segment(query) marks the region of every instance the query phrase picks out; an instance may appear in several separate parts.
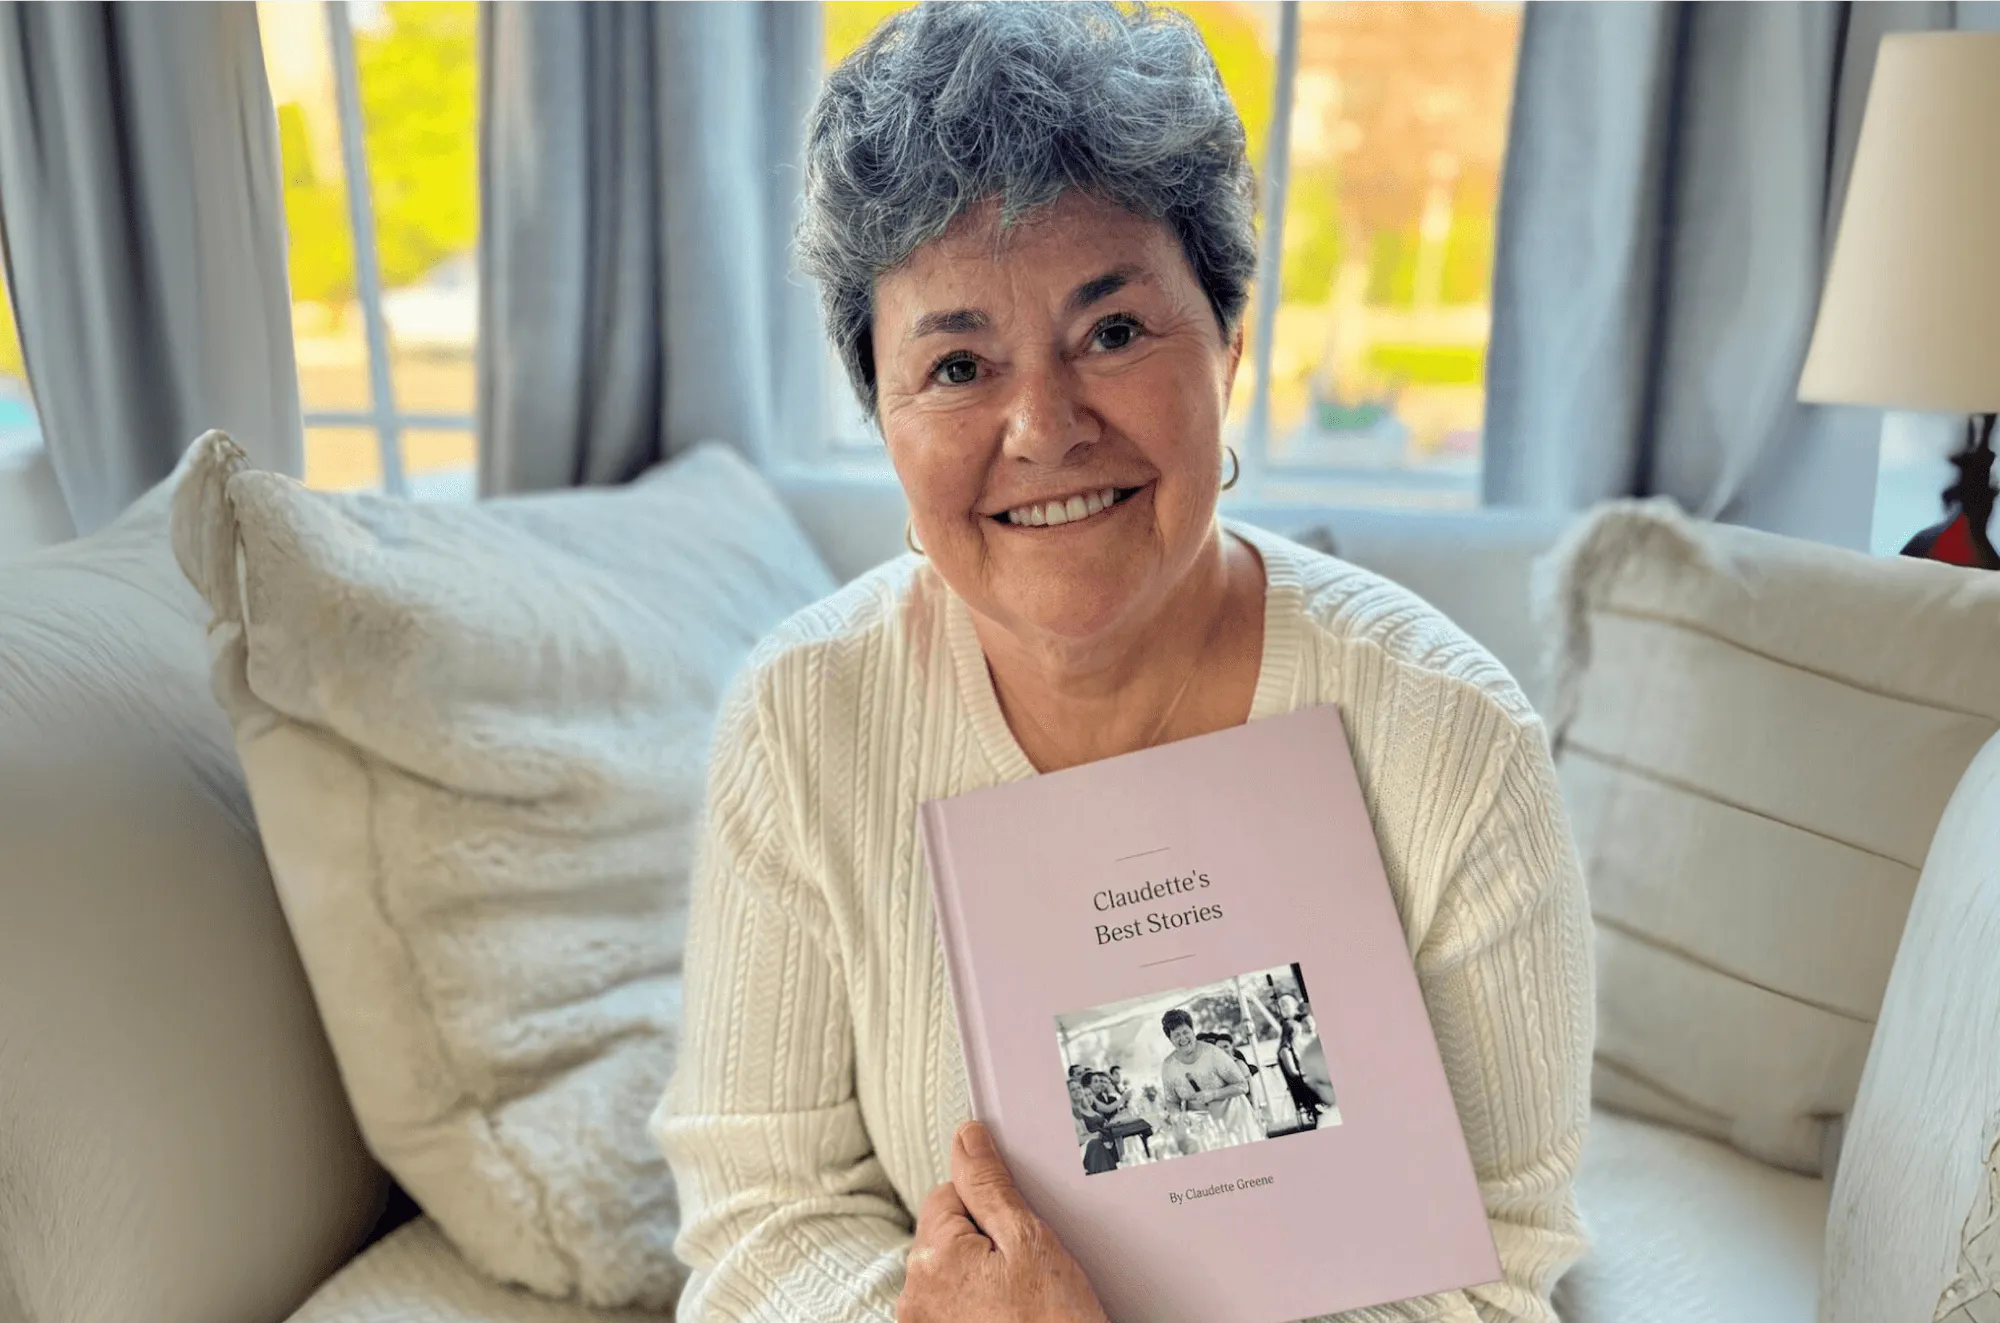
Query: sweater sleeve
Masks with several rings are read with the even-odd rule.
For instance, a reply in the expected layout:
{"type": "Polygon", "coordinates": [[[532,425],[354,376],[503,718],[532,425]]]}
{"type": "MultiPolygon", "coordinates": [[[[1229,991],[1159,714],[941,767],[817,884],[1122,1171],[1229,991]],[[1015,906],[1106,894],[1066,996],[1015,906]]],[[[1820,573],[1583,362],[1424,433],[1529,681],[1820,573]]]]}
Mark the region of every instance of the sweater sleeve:
{"type": "Polygon", "coordinates": [[[1547,746],[1538,725],[1528,724],[1490,755],[1500,767],[1493,793],[1449,866],[1439,907],[1416,953],[1416,967],[1490,1222],[1503,1274],[1501,1281],[1459,1293],[1341,1316],[1342,1323],[1414,1318],[1489,1323],[1558,1323],[1549,1298],[1559,1278],[1586,1250],[1572,1187],[1589,1115],[1589,1074],[1594,1028],[1593,972],[1587,899],[1547,746]]]}
{"type": "Polygon", "coordinates": [[[685,965],[685,1030],[677,1071],[653,1120],[653,1132],[676,1177],[683,1225],[675,1249],[692,1271],[677,1313],[680,1323],[890,1323],[894,1318],[912,1224],[874,1151],[855,1093],[853,1031],[843,975],[822,894],[805,871],[754,699],[754,679],[739,683],[718,730],[710,775],[707,827],[695,875],[685,965]]]}
{"type": "Polygon", "coordinates": [[[1503,1281],[1468,1293],[1481,1319],[1557,1323],[1549,1300],[1556,1282],[1586,1251],[1573,1185],[1589,1117],[1590,1068],[1595,1029],[1594,973],[1588,900],[1549,750],[1538,724],[1521,728],[1494,799],[1458,865],[1417,961],[1505,1273],[1503,1281]]]}

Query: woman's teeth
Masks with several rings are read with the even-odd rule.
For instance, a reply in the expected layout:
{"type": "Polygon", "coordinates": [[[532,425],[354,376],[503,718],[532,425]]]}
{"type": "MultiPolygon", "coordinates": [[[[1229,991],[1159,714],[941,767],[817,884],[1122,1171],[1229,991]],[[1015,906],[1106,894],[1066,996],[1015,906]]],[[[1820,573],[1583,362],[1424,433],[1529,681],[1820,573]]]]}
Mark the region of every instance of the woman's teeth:
{"type": "Polygon", "coordinates": [[[1007,511],[1004,517],[1007,522],[1015,525],[1038,526],[1056,525],[1083,519],[1117,503],[1131,492],[1120,494],[1118,489],[1108,487],[1094,492],[1039,504],[1020,507],[1007,511]]]}

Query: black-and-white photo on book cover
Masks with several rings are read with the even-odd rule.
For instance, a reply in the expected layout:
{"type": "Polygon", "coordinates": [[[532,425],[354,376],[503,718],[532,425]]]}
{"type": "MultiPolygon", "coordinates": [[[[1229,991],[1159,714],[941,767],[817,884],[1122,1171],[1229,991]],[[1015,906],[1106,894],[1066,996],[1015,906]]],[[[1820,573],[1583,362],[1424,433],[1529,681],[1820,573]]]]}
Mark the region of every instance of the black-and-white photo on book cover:
{"type": "Polygon", "coordinates": [[[1094,1174],[1340,1125],[1341,1119],[1301,967],[1296,962],[1193,987],[1169,989],[1056,1016],[1056,1033],[1084,1172],[1094,1174]]]}

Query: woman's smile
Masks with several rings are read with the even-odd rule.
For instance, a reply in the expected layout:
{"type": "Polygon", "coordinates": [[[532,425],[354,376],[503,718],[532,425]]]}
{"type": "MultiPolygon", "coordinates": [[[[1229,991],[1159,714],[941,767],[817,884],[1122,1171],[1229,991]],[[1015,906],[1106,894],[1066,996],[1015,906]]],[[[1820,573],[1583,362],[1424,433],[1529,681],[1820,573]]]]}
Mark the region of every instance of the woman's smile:
{"type": "Polygon", "coordinates": [[[987,517],[1008,532],[1046,535],[1065,530],[1074,531],[1086,525],[1099,525],[1131,503],[1133,498],[1152,489],[1150,483],[1129,487],[1103,486],[1048,499],[1025,502],[987,517]]]}

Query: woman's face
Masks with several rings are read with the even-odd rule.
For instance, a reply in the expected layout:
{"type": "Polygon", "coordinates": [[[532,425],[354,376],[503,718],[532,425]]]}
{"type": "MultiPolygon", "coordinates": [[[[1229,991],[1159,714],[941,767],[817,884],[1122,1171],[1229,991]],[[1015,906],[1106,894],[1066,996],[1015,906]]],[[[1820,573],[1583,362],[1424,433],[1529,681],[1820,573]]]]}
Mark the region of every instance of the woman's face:
{"type": "Polygon", "coordinates": [[[1195,1032],[1191,1025],[1178,1022],[1169,1033],[1169,1037],[1177,1049],[1186,1050],[1195,1042],[1196,1037],[1195,1032]]]}
{"type": "Polygon", "coordinates": [[[877,282],[873,333],[880,423],[924,549],[948,585],[981,615],[1019,634],[1083,640],[1121,621],[1148,616],[1181,580],[1210,535],[1221,476],[1221,430],[1242,337],[1226,338],[1178,242],[1166,227],[1074,191],[1045,211],[1003,231],[995,203],[975,208],[877,282]]]}

